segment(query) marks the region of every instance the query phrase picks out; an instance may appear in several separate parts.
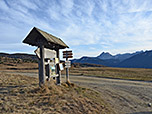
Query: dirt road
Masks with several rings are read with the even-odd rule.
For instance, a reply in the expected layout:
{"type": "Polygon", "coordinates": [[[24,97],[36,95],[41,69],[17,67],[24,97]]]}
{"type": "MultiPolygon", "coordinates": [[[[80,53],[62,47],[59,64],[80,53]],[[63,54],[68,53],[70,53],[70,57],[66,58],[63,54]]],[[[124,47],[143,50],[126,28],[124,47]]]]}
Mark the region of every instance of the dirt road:
{"type": "Polygon", "coordinates": [[[92,88],[102,93],[103,97],[112,107],[118,114],[152,114],[152,107],[150,107],[149,108],[148,103],[152,103],[152,82],[133,81],[124,80],[114,79],[97,78],[89,77],[71,76],[70,77],[71,81],[85,87],[92,88]]]}
{"type": "MultiPolygon", "coordinates": [[[[117,113],[118,114],[152,114],[152,106],[150,107],[149,108],[148,103],[152,103],[152,82],[134,81],[125,80],[113,79],[100,78],[85,76],[86,77],[80,76],[70,76],[71,83],[72,82],[73,82],[79,85],[89,88],[91,88],[101,93],[106,102],[108,102],[117,113]]],[[[31,73],[25,74],[27,73],[18,73],[22,75],[32,76],[37,76],[37,74],[33,73],[29,74],[31,73]]],[[[63,78],[64,81],[64,75],[62,78],[63,78]]]]}

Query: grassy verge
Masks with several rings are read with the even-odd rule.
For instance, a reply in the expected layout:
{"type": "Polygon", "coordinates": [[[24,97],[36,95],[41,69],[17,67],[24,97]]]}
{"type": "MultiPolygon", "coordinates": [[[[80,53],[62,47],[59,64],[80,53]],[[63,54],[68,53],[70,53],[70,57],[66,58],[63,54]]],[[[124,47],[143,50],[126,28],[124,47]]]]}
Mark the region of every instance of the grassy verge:
{"type": "Polygon", "coordinates": [[[100,94],[89,89],[84,88],[74,85],[68,85],[64,83],[60,86],[56,86],[53,80],[49,82],[47,82],[45,87],[43,88],[39,88],[38,85],[38,79],[36,78],[29,77],[17,75],[13,75],[2,73],[0,73],[0,113],[3,114],[15,113],[14,114],[20,113],[25,114],[23,113],[34,114],[58,114],[56,113],[69,114],[73,113],[76,114],[90,114],[94,113],[108,114],[112,114],[114,113],[108,105],[102,99],[100,94]]]}
{"type": "MultiPolygon", "coordinates": [[[[139,80],[148,81],[152,81],[152,69],[133,68],[118,68],[102,67],[83,67],[75,68],[77,67],[74,67],[70,68],[70,75],[75,75],[92,76],[102,77],[115,78],[124,79],[139,80]]],[[[34,72],[38,72],[38,67],[37,63],[20,63],[16,64],[0,64],[0,71],[5,72],[34,72]]],[[[63,73],[61,74],[65,74],[65,70],[61,72],[63,73]]]]}
{"type": "Polygon", "coordinates": [[[114,68],[104,67],[100,68],[90,67],[87,67],[83,68],[71,68],[70,70],[70,74],[73,75],[82,75],[91,76],[104,77],[115,78],[124,79],[139,80],[148,81],[152,81],[152,69],[148,69],[134,68],[114,68]]]}

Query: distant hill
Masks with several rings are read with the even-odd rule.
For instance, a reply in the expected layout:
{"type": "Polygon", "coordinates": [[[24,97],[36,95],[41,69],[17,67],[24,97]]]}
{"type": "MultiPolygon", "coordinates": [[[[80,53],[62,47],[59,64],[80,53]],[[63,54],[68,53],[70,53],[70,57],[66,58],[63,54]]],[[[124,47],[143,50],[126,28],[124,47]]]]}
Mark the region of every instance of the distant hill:
{"type": "Polygon", "coordinates": [[[129,58],[138,54],[143,53],[143,51],[138,51],[134,53],[128,53],[122,54],[118,54],[114,56],[115,58],[116,59],[120,59],[118,60],[122,61],[129,58]]]}
{"type": "Polygon", "coordinates": [[[152,68],[152,50],[150,51],[146,51],[142,53],[140,53],[125,60],[119,63],[118,67],[122,67],[135,68],[152,68]]]}
{"type": "Polygon", "coordinates": [[[97,64],[102,65],[100,64],[104,65],[104,60],[102,60],[96,57],[83,57],[79,59],[76,59],[72,60],[72,63],[86,63],[93,64],[97,64]]]}
{"type": "Polygon", "coordinates": [[[30,59],[37,60],[37,59],[36,55],[31,54],[19,53],[10,54],[6,53],[0,53],[0,57],[16,58],[25,59],[30,59]]]}
{"type": "MultiPolygon", "coordinates": [[[[114,55],[114,56],[107,52],[104,52],[99,55],[100,56],[94,57],[82,57],[79,59],[74,59],[70,61],[73,63],[81,63],[81,66],[88,66],[95,67],[97,64],[98,68],[100,66],[117,67],[135,68],[152,68],[152,49],[151,51],[147,51],[143,52],[144,51],[138,51],[134,53],[130,53],[120,54],[114,55]]],[[[22,59],[23,62],[36,62],[38,61],[36,55],[31,54],[19,53],[12,54],[4,53],[0,53],[0,57],[4,57],[18,59],[22,59]]],[[[4,58],[1,58],[1,63],[3,62],[4,58]]],[[[5,60],[6,62],[6,59],[5,60]]]]}
{"type": "Polygon", "coordinates": [[[123,54],[111,55],[111,54],[107,52],[103,52],[98,56],[97,57],[103,60],[117,60],[122,61],[131,57],[140,53],[143,53],[143,51],[138,51],[134,53],[127,53],[123,54]]]}
{"type": "Polygon", "coordinates": [[[102,65],[94,64],[86,63],[74,63],[73,62],[72,67],[105,67],[102,65]]]}
{"type": "Polygon", "coordinates": [[[120,61],[117,59],[111,59],[103,60],[97,57],[81,57],[83,58],[71,60],[72,63],[84,63],[95,64],[100,65],[113,67],[119,63],[120,61]]]}
{"type": "Polygon", "coordinates": [[[19,53],[12,54],[4,53],[0,53],[0,63],[8,62],[12,62],[12,61],[17,62],[21,61],[20,62],[22,61],[23,62],[37,62],[38,60],[36,56],[36,55],[31,54],[19,53]],[[8,59],[9,58],[11,59],[8,59]]]}
{"type": "Polygon", "coordinates": [[[110,67],[120,67],[137,68],[152,68],[152,51],[138,51],[134,53],[130,53],[120,54],[114,55],[114,56],[107,52],[104,52],[99,55],[100,56],[94,57],[83,57],[79,59],[76,59],[72,60],[72,63],[84,63],[95,64],[102,65],[110,67]]]}
{"type": "Polygon", "coordinates": [[[114,55],[113,57],[110,53],[106,52],[102,52],[99,56],[96,56],[100,59],[105,60],[110,59],[114,59],[114,55]]]}

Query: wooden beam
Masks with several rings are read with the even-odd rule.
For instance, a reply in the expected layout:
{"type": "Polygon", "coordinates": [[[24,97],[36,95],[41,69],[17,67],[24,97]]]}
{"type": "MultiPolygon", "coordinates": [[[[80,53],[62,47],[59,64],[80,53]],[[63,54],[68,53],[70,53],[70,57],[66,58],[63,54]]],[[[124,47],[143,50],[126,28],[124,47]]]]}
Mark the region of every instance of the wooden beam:
{"type": "MultiPolygon", "coordinates": [[[[58,63],[56,67],[58,76],[56,79],[56,84],[59,85],[61,84],[61,73],[59,68],[59,64],[58,63]]],[[[57,58],[59,59],[59,63],[60,63],[59,50],[59,49],[56,50],[57,58]]]]}
{"type": "Polygon", "coordinates": [[[69,55],[71,56],[63,56],[63,58],[73,58],[73,56],[69,55]]]}
{"type": "Polygon", "coordinates": [[[73,55],[73,53],[63,53],[63,55],[73,55]]]}
{"type": "Polygon", "coordinates": [[[46,79],[45,74],[45,69],[44,56],[44,45],[41,45],[40,48],[40,53],[39,66],[39,85],[40,87],[44,86],[45,82],[45,77],[46,79]]]}
{"type": "Polygon", "coordinates": [[[70,51],[63,51],[63,53],[72,53],[72,50],[68,50],[70,51]]]}
{"type": "Polygon", "coordinates": [[[46,66],[45,64],[46,69],[45,67],[46,71],[47,81],[51,80],[50,79],[50,64],[49,62],[46,66]]]}

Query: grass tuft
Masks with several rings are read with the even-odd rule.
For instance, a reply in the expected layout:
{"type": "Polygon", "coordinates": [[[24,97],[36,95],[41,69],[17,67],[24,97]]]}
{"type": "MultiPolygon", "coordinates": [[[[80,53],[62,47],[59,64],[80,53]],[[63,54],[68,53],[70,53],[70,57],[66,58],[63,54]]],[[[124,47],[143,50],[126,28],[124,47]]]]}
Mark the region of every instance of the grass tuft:
{"type": "Polygon", "coordinates": [[[13,75],[2,73],[0,73],[0,113],[2,114],[6,114],[15,113],[13,114],[22,113],[38,114],[59,113],[65,114],[70,113],[78,114],[91,113],[97,113],[110,114],[114,113],[111,109],[102,99],[100,94],[93,91],[89,89],[83,88],[71,83],[62,83],[61,86],[57,86],[54,81],[53,79],[48,82],[46,82],[46,85],[42,88],[41,89],[38,85],[38,79],[36,78],[29,77],[17,75],[13,75]]]}

